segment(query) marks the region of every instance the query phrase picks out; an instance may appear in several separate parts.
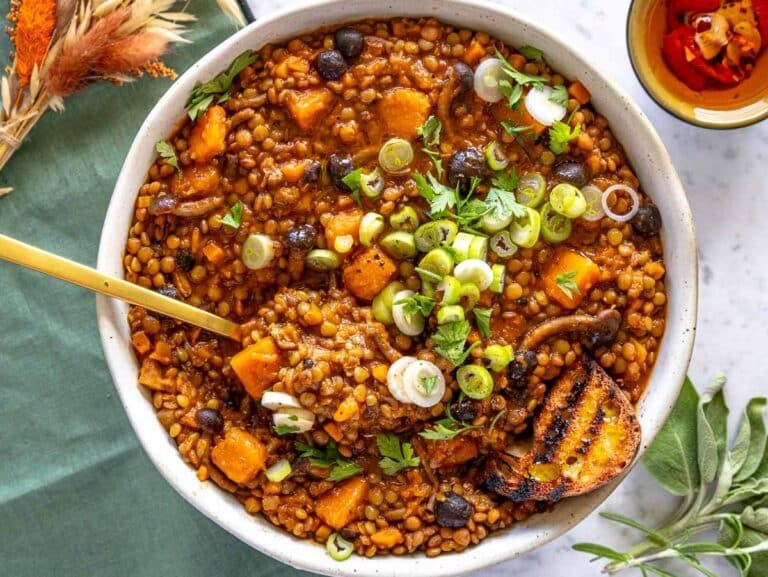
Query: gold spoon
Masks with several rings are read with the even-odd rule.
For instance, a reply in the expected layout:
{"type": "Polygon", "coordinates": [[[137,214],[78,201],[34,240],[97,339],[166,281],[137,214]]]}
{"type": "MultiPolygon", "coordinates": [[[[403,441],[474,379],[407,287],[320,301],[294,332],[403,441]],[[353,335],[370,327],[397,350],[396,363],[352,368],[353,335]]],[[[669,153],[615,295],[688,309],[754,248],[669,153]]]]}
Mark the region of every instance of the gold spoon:
{"type": "Polygon", "coordinates": [[[240,325],[177,300],[121,279],[108,276],[92,268],[53,254],[0,234],[0,258],[91,290],[112,297],[140,306],[161,314],[205,329],[211,332],[239,341],[241,336],[240,325]]]}

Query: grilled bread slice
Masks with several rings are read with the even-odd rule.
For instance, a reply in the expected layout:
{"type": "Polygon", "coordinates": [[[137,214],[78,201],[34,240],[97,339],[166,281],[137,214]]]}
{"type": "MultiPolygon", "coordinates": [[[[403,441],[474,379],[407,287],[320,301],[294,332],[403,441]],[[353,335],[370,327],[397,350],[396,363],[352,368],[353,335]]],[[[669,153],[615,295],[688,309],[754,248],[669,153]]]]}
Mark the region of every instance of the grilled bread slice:
{"type": "Polygon", "coordinates": [[[562,498],[584,494],[599,488],[617,477],[635,457],[641,438],[641,431],[633,407],[619,387],[594,360],[588,359],[574,364],[551,389],[543,406],[534,423],[532,450],[520,457],[491,453],[482,472],[483,480],[488,488],[515,501],[537,500],[554,502],[562,498]]]}

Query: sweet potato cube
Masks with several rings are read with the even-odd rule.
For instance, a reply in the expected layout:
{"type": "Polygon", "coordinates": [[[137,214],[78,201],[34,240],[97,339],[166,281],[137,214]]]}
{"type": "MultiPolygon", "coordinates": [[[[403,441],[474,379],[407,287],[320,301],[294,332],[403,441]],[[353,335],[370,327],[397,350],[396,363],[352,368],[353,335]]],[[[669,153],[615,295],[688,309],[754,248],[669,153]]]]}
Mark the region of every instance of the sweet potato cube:
{"type": "Polygon", "coordinates": [[[328,247],[332,249],[336,238],[347,235],[352,235],[356,243],[358,241],[359,233],[359,229],[363,214],[362,210],[357,208],[336,214],[327,224],[325,228],[325,236],[328,247]]]}
{"type": "Polygon", "coordinates": [[[378,531],[371,536],[371,540],[378,548],[391,548],[404,542],[404,537],[402,533],[399,529],[393,527],[389,527],[378,531]]]}
{"type": "Polygon", "coordinates": [[[361,516],[361,509],[367,495],[368,483],[364,476],[357,476],[337,485],[319,497],[315,506],[315,511],[320,519],[328,525],[337,530],[341,529],[361,516]]]}
{"type": "Polygon", "coordinates": [[[522,137],[533,134],[540,135],[548,128],[536,120],[527,110],[524,104],[519,105],[516,109],[510,109],[506,100],[502,100],[492,105],[492,112],[495,118],[500,121],[512,121],[515,126],[530,126],[531,130],[520,133],[522,137]]]}
{"type": "Polygon", "coordinates": [[[197,121],[191,131],[189,138],[189,149],[190,157],[197,163],[204,164],[226,150],[227,125],[226,118],[226,111],[220,106],[211,106],[197,121]]]}
{"type": "Polygon", "coordinates": [[[587,88],[583,84],[577,80],[574,80],[568,87],[568,91],[569,95],[578,101],[582,105],[587,104],[591,99],[591,95],[587,88]]]}
{"type": "Polygon", "coordinates": [[[263,443],[244,430],[234,427],[227,432],[225,438],[216,445],[211,452],[211,458],[213,462],[228,478],[237,483],[248,483],[254,479],[258,473],[264,469],[267,457],[267,450],[263,443]]]}
{"type": "Polygon", "coordinates": [[[218,265],[222,263],[226,258],[226,252],[219,245],[212,242],[212,243],[207,244],[203,247],[202,251],[206,258],[212,263],[218,265]]]}
{"type": "Polygon", "coordinates": [[[573,309],[577,308],[586,294],[600,278],[600,268],[591,259],[572,249],[565,247],[560,247],[554,253],[542,277],[543,287],[548,296],[567,309],[573,309]]]}
{"type": "Polygon", "coordinates": [[[388,135],[411,139],[415,138],[418,130],[424,123],[428,117],[431,109],[431,103],[427,95],[417,90],[409,88],[395,88],[386,92],[379,101],[378,111],[385,127],[385,131],[388,135]]]}
{"type": "Polygon", "coordinates": [[[460,435],[449,440],[432,442],[428,443],[429,463],[430,467],[435,468],[449,468],[458,466],[474,459],[478,456],[478,447],[475,439],[466,435],[460,435]]]}
{"type": "Polygon", "coordinates": [[[329,90],[325,88],[316,88],[303,91],[291,91],[288,93],[285,101],[289,112],[295,123],[304,131],[310,131],[314,129],[317,124],[328,112],[334,99],[333,93],[329,90]]]}
{"type": "Polygon", "coordinates": [[[171,178],[169,184],[170,189],[173,194],[178,197],[183,198],[212,195],[217,191],[220,180],[220,171],[218,167],[214,165],[193,165],[183,169],[179,178],[171,178]]]}
{"type": "Polygon", "coordinates": [[[157,361],[147,358],[142,362],[139,375],[138,383],[152,390],[166,392],[173,392],[175,387],[173,381],[163,375],[163,371],[160,365],[157,361]]]}
{"type": "Polygon", "coordinates": [[[342,275],[344,285],[353,295],[362,300],[370,301],[380,292],[384,289],[398,269],[394,261],[378,247],[372,247],[357,254],[350,263],[344,266],[342,275]]]}
{"type": "Polygon", "coordinates": [[[133,346],[136,351],[139,355],[143,355],[147,353],[150,349],[151,345],[150,341],[148,337],[144,331],[138,331],[132,335],[131,340],[133,346]]]}
{"type": "Polygon", "coordinates": [[[277,378],[282,362],[280,352],[272,337],[263,337],[231,358],[230,365],[250,396],[258,401],[266,389],[273,385],[277,378]]]}

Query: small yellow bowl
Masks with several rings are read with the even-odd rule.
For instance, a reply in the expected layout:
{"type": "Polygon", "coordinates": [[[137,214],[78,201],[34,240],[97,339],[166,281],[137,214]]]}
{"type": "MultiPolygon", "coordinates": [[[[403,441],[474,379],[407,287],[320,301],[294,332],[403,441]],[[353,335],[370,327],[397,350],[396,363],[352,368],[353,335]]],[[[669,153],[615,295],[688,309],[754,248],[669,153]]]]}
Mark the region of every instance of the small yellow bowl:
{"type": "Polygon", "coordinates": [[[768,118],[768,48],[759,56],[754,70],[750,77],[735,87],[721,90],[693,91],[675,76],[666,65],[662,53],[662,39],[666,29],[666,16],[667,0],[632,0],[629,10],[627,24],[627,41],[631,63],[641,84],[652,99],[668,112],[680,119],[697,126],[721,129],[737,128],[753,124],[768,118]]]}

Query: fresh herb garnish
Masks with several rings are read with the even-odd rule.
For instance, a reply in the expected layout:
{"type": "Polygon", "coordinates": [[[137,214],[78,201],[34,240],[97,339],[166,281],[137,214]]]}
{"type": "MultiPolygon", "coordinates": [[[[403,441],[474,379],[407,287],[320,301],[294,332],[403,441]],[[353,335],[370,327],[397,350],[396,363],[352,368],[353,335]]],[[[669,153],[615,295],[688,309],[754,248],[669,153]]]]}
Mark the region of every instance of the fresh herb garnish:
{"type": "Polygon", "coordinates": [[[342,181],[350,190],[350,195],[356,203],[362,208],[362,202],[360,196],[360,192],[362,180],[362,169],[359,168],[352,171],[343,177],[342,181]]]}
{"type": "Polygon", "coordinates": [[[419,267],[415,267],[415,272],[436,282],[439,282],[443,280],[442,276],[434,272],[424,268],[419,267]]]}
{"type": "Polygon", "coordinates": [[[167,164],[175,168],[180,178],[181,176],[181,171],[175,151],[175,150],[167,141],[161,140],[156,143],[155,146],[156,151],[167,164]]]}
{"type": "Polygon", "coordinates": [[[222,72],[212,79],[204,83],[196,82],[185,104],[190,120],[196,120],[215,101],[220,104],[228,99],[228,91],[232,83],[240,72],[257,60],[258,55],[247,49],[235,58],[228,69],[222,72]]]}
{"type": "Polygon", "coordinates": [[[563,106],[567,106],[569,98],[568,92],[565,86],[560,85],[553,87],[553,91],[547,100],[563,106]]]}
{"type": "Polygon", "coordinates": [[[377,435],[376,439],[379,451],[383,458],[379,462],[380,468],[388,475],[393,476],[403,469],[413,467],[419,466],[421,460],[415,454],[411,443],[401,442],[398,436],[390,433],[377,435]]]}
{"type": "Polygon", "coordinates": [[[403,313],[409,323],[412,320],[414,315],[419,314],[423,315],[425,318],[429,316],[435,305],[435,300],[431,298],[415,292],[412,296],[404,298],[394,303],[398,305],[403,305],[403,313]]]}
{"type": "Polygon", "coordinates": [[[500,123],[503,129],[509,134],[517,139],[519,137],[524,134],[528,133],[526,136],[532,139],[535,138],[535,133],[532,131],[533,127],[532,125],[524,125],[520,126],[516,125],[513,121],[509,120],[507,121],[503,121],[500,123]]]}
{"type": "Polygon", "coordinates": [[[330,468],[329,474],[325,479],[334,483],[362,472],[362,468],[352,461],[345,458],[340,454],[334,441],[329,440],[326,446],[322,448],[316,447],[301,441],[295,442],[295,448],[300,452],[300,456],[307,458],[312,466],[323,468],[330,468]]]}
{"type": "Polygon", "coordinates": [[[453,189],[443,184],[430,173],[428,173],[426,179],[423,175],[416,173],[412,178],[416,182],[419,193],[430,205],[430,218],[439,218],[450,209],[456,207],[458,200],[458,187],[453,189]]]}
{"type": "Polygon", "coordinates": [[[581,124],[577,124],[575,127],[571,128],[569,124],[561,121],[555,121],[549,130],[549,147],[552,152],[556,154],[561,154],[565,151],[567,144],[581,134],[581,124]]]}
{"type": "Polygon", "coordinates": [[[449,440],[454,438],[464,432],[472,429],[479,428],[479,426],[471,425],[467,425],[455,419],[451,413],[450,409],[450,405],[446,405],[445,411],[446,417],[433,423],[433,428],[424,430],[418,434],[427,440],[440,441],[449,440]]]}
{"type": "Polygon", "coordinates": [[[521,85],[530,85],[538,89],[542,88],[546,79],[546,77],[526,74],[515,69],[497,49],[496,52],[496,57],[501,61],[504,72],[507,76],[516,82],[521,85]]]}
{"type": "Polygon", "coordinates": [[[519,184],[519,176],[515,167],[512,167],[508,174],[502,171],[497,172],[491,181],[493,186],[499,188],[509,191],[515,190],[519,184]]]}
{"type": "Polygon", "coordinates": [[[432,335],[432,339],[435,345],[435,351],[443,357],[452,363],[454,367],[460,366],[466,360],[470,353],[479,343],[473,343],[469,348],[465,349],[466,340],[472,330],[469,321],[463,320],[443,324],[439,326],[436,332],[432,335]]]}
{"type": "Polygon", "coordinates": [[[277,435],[281,436],[294,433],[299,432],[299,427],[295,425],[285,424],[275,425],[274,430],[277,435]]]}
{"type": "Polygon", "coordinates": [[[494,416],[490,423],[489,427],[489,431],[492,431],[495,427],[497,423],[502,416],[506,411],[502,409],[494,416]]]}
{"type": "Polygon", "coordinates": [[[578,295],[581,294],[580,290],[577,284],[573,279],[577,276],[577,271],[567,271],[556,276],[556,284],[565,295],[570,299],[572,299],[574,293],[578,295]]]}
{"type": "Polygon", "coordinates": [[[485,199],[485,203],[488,207],[493,215],[500,218],[505,215],[510,214],[517,218],[522,218],[526,213],[526,207],[518,203],[513,192],[500,188],[492,187],[489,191],[485,199]]]}
{"type": "Polygon", "coordinates": [[[611,575],[628,568],[637,568],[643,576],[675,577],[666,567],[662,569],[655,564],[660,559],[675,559],[710,577],[716,577],[701,561],[702,556],[722,557],[736,567],[742,577],[763,577],[768,574],[768,445],[766,441],[765,398],[753,398],[748,404],[734,443],[728,451],[728,409],[722,389],[726,378],[720,377],[700,396],[687,378],[672,414],[643,458],[646,468],[665,490],[682,498],[678,511],[656,529],[622,515],[603,512],[602,517],[645,533],[646,539],[626,553],[593,543],[579,543],[573,548],[610,562],[602,571],[611,575]],[[695,541],[693,536],[717,529],[717,541],[695,541]]]}
{"type": "Polygon", "coordinates": [[[479,308],[475,307],[472,311],[474,315],[478,331],[484,338],[490,338],[490,322],[492,309],[479,308]]]}
{"type": "Polygon", "coordinates": [[[238,200],[234,205],[232,205],[228,212],[221,220],[221,224],[236,229],[240,227],[244,206],[241,201],[238,200]]]}
{"type": "Polygon", "coordinates": [[[427,396],[431,394],[437,384],[437,375],[431,375],[425,376],[420,378],[420,383],[423,390],[427,396]]]}
{"type": "Polygon", "coordinates": [[[542,61],[543,57],[543,52],[539,49],[530,45],[525,45],[517,50],[527,59],[538,63],[542,61]]]}
{"type": "Polygon", "coordinates": [[[434,116],[430,116],[427,120],[417,131],[421,137],[424,144],[422,150],[430,159],[435,167],[438,179],[442,178],[444,171],[442,164],[442,157],[439,149],[442,124],[438,117],[434,116]]]}
{"type": "Polygon", "coordinates": [[[516,109],[520,104],[523,92],[523,84],[518,84],[512,85],[509,80],[503,78],[498,81],[498,88],[501,93],[507,100],[508,107],[511,109],[516,109]]]}

